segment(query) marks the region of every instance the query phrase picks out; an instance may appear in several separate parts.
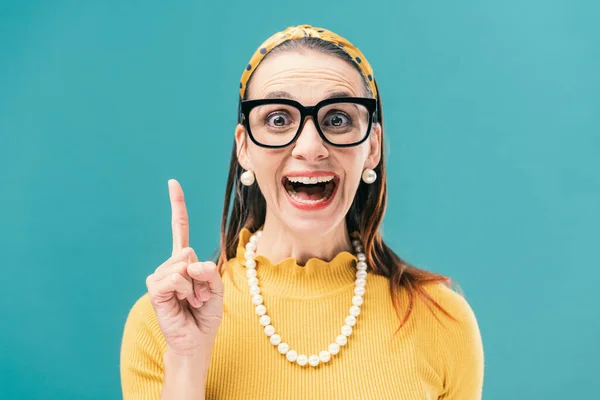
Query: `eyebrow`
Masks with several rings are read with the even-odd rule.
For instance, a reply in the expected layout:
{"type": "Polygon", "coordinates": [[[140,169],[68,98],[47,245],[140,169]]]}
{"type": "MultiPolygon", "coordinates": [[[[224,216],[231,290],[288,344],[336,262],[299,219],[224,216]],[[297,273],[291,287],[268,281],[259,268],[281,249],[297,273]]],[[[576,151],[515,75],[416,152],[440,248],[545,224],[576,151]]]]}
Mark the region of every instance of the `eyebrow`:
{"type": "Polygon", "coordinates": [[[284,91],[276,91],[268,93],[265,97],[265,99],[287,99],[296,100],[295,97],[288,92],[284,91]]]}
{"type": "MultiPolygon", "coordinates": [[[[286,99],[297,100],[293,95],[286,91],[280,90],[279,91],[269,92],[265,97],[265,99],[286,99]]],[[[326,95],[325,99],[343,98],[350,97],[354,97],[354,95],[346,91],[336,91],[326,95]]]]}
{"type": "Polygon", "coordinates": [[[355,97],[354,95],[346,91],[338,91],[330,93],[326,98],[328,99],[341,98],[351,97],[355,97]]]}

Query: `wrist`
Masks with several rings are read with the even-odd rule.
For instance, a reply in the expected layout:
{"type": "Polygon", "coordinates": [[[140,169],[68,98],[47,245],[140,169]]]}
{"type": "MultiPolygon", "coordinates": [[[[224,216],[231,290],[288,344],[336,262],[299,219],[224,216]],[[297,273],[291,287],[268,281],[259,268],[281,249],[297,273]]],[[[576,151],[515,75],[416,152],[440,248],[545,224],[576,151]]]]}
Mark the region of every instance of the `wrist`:
{"type": "Polygon", "coordinates": [[[162,399],[186,399],[204,399],[207,373],[210,361],[206,355],[200,354],[180,354],[167,350],[164,356],[164,378],[162,399]]]}
{"type": "Polygon", "coordinates": [[[208,370],[208,366],[210,362],[210,355],[199,353],[182,354],[171,350],[167,348],[163,358],[165,367],[165,371],[167,369],[182,371],[188,370],[196,373],[201,372],[205,372],[208,370]]]}

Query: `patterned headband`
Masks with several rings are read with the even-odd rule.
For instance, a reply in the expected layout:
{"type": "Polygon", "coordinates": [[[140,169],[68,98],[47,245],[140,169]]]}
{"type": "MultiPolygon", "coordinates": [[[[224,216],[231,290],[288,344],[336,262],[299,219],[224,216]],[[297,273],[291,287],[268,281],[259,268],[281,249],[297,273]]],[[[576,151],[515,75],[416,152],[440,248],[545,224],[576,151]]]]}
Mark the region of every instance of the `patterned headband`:
{"type": "Polygon", "coordinates": [[[351,56],[368,81],[374,98],[377,98],[377,87],[374,79],[372,67],[361,52],[346,39],[328,30],[321,28],[316,28],[309,25],[291,26],[283,31],[275,34],[265,41],[253,55],[250,61],[247,65],[242,75],[240,83],[240,98],[243,100],[245,93],[248,81],[250,77],[259,64],[272,49],[284,42],[305,37],[314,37],[335,44],[351,56]]]}

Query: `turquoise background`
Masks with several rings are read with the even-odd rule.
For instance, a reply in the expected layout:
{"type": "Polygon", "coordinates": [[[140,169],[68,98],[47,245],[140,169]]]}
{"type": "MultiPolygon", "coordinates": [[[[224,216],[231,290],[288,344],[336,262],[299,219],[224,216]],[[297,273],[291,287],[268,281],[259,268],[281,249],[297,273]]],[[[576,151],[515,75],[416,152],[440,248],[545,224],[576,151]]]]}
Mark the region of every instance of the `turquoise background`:
{"type": "Polygon", "coordinates": [[[0,322],[0,398],[5,399],[119,399],[119,351],[123,325],[131,304],[145,292],[145,277],[170,255],[171,238],[167,178],[179,178],[186,193],[191,221],[191,242],[202,258],[210,257],[218,242],[219,218],[236,113],[239,77],[250,56],[265,38],[289,25],[307,23],[328,28],[350,39],[364,52],[375,69],[385,107],[389,163],[390,202],[383,235],[400,255],[418,266],[449,275],[461,285],[478,318],[485,347],[486,366],[484,400],[590,398],[597,395],[600,325],[597,295],[600,279],[598,255],[600,216],[600,35],[598,2],[565,0],[445,1],[229,1],[0,1],[0,322]]]}

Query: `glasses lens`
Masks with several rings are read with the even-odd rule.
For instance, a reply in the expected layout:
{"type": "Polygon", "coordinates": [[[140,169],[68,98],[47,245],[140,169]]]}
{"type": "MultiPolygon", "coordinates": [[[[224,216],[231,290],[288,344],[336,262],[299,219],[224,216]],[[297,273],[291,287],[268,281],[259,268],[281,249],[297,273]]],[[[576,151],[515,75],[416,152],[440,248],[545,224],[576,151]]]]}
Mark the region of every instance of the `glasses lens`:
{"type": "Polygon", "coordinates": [[[291,142],[296,134],[301,121],[300,113],[298,109],[292,106],[284,104],[267,104],[252,108],[249,115],[249,123],[251,132],[255,140],[263,145],[276,146],[282,146],[291,142]]]}
{"type": "Polygon", "coordinates": [[[359,142],[364,139],[368,132],[369,122],[369,111],[365,106],[354,103],[335,103],[326,106],[320,109],[318,115],[318,122],[321,130],[328,140],[334,144],[347,145],[359,142]]]}

